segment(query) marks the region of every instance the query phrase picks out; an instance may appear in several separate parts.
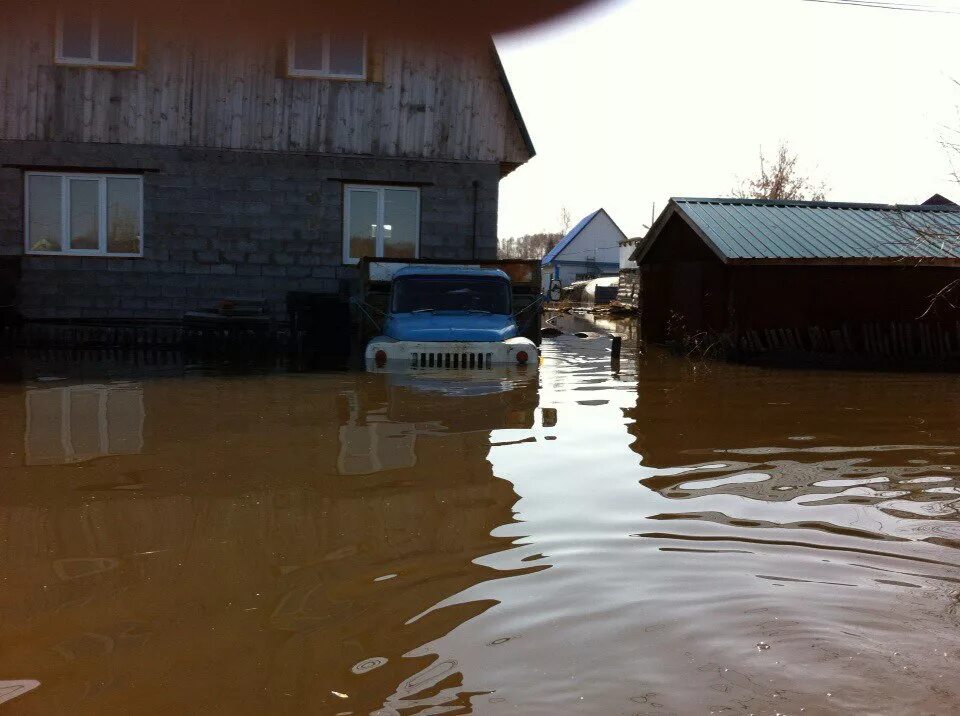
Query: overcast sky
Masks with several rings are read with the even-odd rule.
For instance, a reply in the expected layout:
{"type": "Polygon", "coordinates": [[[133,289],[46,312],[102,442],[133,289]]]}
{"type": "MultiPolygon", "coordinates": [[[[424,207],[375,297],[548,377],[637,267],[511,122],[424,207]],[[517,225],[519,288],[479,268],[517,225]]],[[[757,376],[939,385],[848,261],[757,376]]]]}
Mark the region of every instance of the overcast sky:
{"type": "Polygon", "coordinates": [[[629,236],[643,234],[655,201],[658,212],[670,196],[725,196],[740,179],[757,172],[759,150],[772,155],[783,138],[798,152],[804,173],[827,183],[829,200],[904,203],[921,201],[936,191],[960,199],[960,188],[950,180],[951,161],[939,143],[953,127],[960,129],[960,86],[960,1],[902,0],[954,13],[908,12],[790,0],[608,0],[585,12],[531,32],[497,38],[497,44],[538,155],[501,182],[499,236],[504,237],[559,228],[561,207],[566,206],[575,220],[602,205],[629,236]]]}

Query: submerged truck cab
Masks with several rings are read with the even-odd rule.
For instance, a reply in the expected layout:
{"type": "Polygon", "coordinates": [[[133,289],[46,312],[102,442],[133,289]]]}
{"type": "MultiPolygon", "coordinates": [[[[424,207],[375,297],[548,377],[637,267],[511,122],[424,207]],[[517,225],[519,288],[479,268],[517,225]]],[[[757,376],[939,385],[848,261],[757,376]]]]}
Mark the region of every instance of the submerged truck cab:
{"type": "Polygon", "coordinates": [[[406,368],[491,369],[497,366],[538,365],[538,351],[533,341],[521,336],[514,313],[510,278],[503,270],[478,266],[410,265],[400,269],[393,275],[381,334],[369,341],[365,352],[366,366],[371,370],[406,368]]]}

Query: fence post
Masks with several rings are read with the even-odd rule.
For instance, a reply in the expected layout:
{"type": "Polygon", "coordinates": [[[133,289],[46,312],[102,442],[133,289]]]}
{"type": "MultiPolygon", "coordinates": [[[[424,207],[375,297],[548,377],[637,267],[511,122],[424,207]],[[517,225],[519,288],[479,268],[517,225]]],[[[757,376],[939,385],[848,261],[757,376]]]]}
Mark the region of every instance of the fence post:
{"type": "Polygon", "coordinates": [[[620,358],[622,343],[622,337],[618,335],[612,336],[611,349],[611,368],[614,373],[619,372],[620,366],[620,358]]]}

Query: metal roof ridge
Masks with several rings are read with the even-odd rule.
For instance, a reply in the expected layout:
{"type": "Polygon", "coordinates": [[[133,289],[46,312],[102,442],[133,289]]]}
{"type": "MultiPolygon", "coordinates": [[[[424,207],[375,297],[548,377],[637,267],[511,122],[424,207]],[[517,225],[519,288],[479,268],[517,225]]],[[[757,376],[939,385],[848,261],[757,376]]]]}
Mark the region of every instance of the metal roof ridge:
{"type": "Polygon", "coordinates": [[[729,205],[793,207],[800,208],[841,209],[892,211],[903,211],[932,213],[955,213],[960,212],[960,207],[952,207],[944,205],[904,204],[892,204],[848,202],[766,199],[759,199],[728,197],[671,197],[670,200],[679,204],[706,204],[729,205]]]}

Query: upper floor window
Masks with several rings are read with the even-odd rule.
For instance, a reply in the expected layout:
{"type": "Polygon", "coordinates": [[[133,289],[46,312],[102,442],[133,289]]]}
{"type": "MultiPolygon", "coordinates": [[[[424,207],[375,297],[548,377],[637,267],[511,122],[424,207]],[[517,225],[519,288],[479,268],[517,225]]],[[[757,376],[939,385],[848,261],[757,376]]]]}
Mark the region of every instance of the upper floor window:
{"type": "Polygon", "coordinates": [[[298,30],[291,34],[288,44],[287,66],[289,75],[295,77],[304,77],[346,79],[367,79],[367,59],[366,38],[364,34],[359,32],[314,32],[298,30]]]}
{"type": "Polygon", "coordinates": [[[419,253],[420,221],[420,198],[419,189],[412,187],[358,185],[347,185],[344,189],[344,263],[353,264],[366,257],[417,258],[419,253]]]}
{"type": "Polygon", "coordinates": [[[81,0],[64,4],[57,16],[56,35],[56,62],[63,64],[114,67],[132,67],[136,65],[137,43],[137,30],[135,18],[129,9],[118,3],[101,3],[85,2],[81,0]]]}
{"type": "Polygon", "coordinates": [[[53,254],[107,256],[142,256],[142,177],[137,175],[33,172],[27,172],[25,186],[25,249],[28,254],[53,254]]]}

